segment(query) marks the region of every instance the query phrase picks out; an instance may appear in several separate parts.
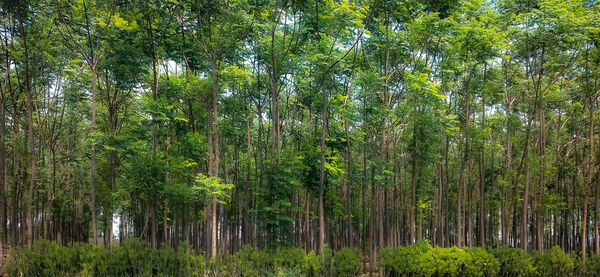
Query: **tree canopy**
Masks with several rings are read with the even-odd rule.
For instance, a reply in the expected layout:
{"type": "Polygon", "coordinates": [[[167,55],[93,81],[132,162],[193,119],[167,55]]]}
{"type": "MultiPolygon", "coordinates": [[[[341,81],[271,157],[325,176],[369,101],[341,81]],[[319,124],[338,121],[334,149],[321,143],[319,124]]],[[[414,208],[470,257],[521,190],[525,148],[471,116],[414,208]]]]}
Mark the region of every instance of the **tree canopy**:
{"type": "Polygon", "coordinates": [[[584,265],[591,252],[600,254],[600,100],[600,5],[595,1],[519,0],[306,0],[161,0],[139,1],[93,0],[6,0],[0,2],[0,249],[32,247],[36,240],[50,240],[63,245],[77,241],[112,247],[132,236],[148,242],[152,248],[189,244],[190,248],[216,258],[220,253],[235,253],[248,244],[262,250],[294,246],[323,255],[328,249],[355,248],[369,258],[368,266],[375,268],[379,249],[411,245],[425,241],[439,247],[507,246],[542,252],[558,244],[563,250],[579,252],[584,265]]]}

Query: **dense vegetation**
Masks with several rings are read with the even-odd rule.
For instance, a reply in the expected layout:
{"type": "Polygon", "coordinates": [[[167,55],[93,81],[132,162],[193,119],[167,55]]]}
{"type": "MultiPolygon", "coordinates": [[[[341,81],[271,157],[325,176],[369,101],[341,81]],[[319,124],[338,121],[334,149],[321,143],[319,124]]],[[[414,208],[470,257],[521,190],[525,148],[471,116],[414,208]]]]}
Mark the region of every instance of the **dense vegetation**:
{"type": "MultiPolygon", "coordinates": [[[[182,264],[177,268],[138,268],[142,270],[185,270],[187,275],[210,268],[210,258],[236,259],[241,255],[256,255],[269,271],[307,267],[339,270],[341,266],[322,266],[331,251],[354,259],[354,251],[365,257],[364,267],[397,275],[515,275],[507,270],[532,270],[543,277],[558,273],[557,269],[582,272],[594,266],[600,253],[600,145],[600,6],[596,1],[532,0],[305,0],[0,0],[0,258],[10,252],[12,270],[23,261],[47,262],[41,253],[49,249],[56,256],[106,275],[120,267],[120,255],[143,255],[164,264],[170,258],[182,264]],[[399,264],[435,263],[403,273],[399,264]],[[278,263],[270,251],[284,251],[294,257],[278,263]],[[403,248],[426,240],[434,244],[403,248]],[[23,255],[40,255],[38,259],[19,259],[23,255]],[[89,259],[89,255],[107,256],[107,260],[89,259]],[[574,256],[559,255],[556,246],[574,256]],[[550,263],[556,253],[560,266],[550,263]]],[[[223,264],[211,270],[238,270],[223,264]]]]}
{"type": "MultiPolygon", "coordinates": [[[[122,244],[108,250],[101,245],[93,245],[86,243],[76,243],[66,246],[43,240],[36,241],[31,249],[21,249],[13,252],[6,264],[6,271],[9,276],[261,276],[359,276],[363,274],[363,260],[359,250],[344,247],[334,252],[326,247],[322,255],[316,255],[314,251],[307,253],[302,248],[288,248],[259,250],[247,245],[234,254],[219,254],[216,258],[208,260],[202,255],[198,255],[188,244],[181,244],[176,252],[170,247],[150,248],[148,244],[138,239],[128,239],[122,244]]],[[[448,248],[433,247],[427,241],[411,246],[381,249],[378,265],[386,276],[498,276],[525,277],[548,276],[564,277],[571,276],[599,276],[600,256],[593,254],[585,267],[576,254],[570,255],[564,252],[558,247],[554,247],[542,253],[535,251],[529,254],[520,249],[507,247],[491,248],[489,252],[482,248],[468,247],[461,249],[456,247],[448,248]]]]}

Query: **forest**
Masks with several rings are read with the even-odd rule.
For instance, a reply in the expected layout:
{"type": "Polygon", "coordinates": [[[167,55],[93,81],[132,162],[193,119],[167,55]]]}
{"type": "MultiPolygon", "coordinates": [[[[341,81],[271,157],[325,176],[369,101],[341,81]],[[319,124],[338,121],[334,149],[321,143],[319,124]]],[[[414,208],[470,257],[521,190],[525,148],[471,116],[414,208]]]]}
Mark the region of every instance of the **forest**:
{"type": "Polygon", "coordinates": [[[600,2],[589,0],[0,0],[0,274],[11,276],[362,276],[600,276],[600,2]]]}

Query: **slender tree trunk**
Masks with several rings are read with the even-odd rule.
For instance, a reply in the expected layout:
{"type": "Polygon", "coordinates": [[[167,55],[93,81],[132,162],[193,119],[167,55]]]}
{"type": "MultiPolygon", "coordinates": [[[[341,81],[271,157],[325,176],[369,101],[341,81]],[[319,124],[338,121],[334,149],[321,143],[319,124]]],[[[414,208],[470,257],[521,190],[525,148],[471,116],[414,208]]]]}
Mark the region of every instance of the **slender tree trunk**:
{"type": "Polygon", "coordinates": [[[34,101],[30,78],[29,67],[29,53],[27,43],[28,38],[24,26],[24,14],[26,8],[20,0],[18,0],[17,4],[19,8],[18,15],[19,29],[21,37],[23,41],[25,76],[25,88],[27,97],[26,106],[27,127],[28,155],[30,163],[30,170],[29,187],[27,203],[27,221],[27,247],[31,248],[33,241],[33,205],[34,191],[36,180],[36,175],[37,171],[35,149],[33,126],[34,101]]]}
{"type": "Polygon", "coordinates": [[[466,181],[465,175],[465,171],[470,158],[469,155],[470,148],[469,127],[470,119],[471,115],[470,110],[470,95],[469,86],[470,82],[471,74],[470,74],[466,81],[466,86],[465,109],[465,113],[464,140],[465,145],[464,156],[461,165],[458,185],[457,192],[458,192],[457,197],[457,245],[460,249],[463,245],[464,233],[463,210],[463,204],[462,202],[464,186],[466,181]]]}
{"type": "Polygon", "coordinates": [[[246,170],[247,168],[246,177],[246,183],[244,187],[244,197],[242,213],[242,218],[243,222],[242,229],[243,244],[251,244],[250,227],[249,208],[251,200],[251,191],[250,193],[251,185],[251,152],[252,148],[251,121],[250,116],[249,118],[246,125],[247,129],[247,151],[246,170]]]}
{"type": "Polygon", "coordinates": [[[97,62],[93,61],[91,66],[92,78],[92,88],[91,127],[91,131],[93,138],[91,143],[90,164],[90,194],[91,202],[90,204],[92,227],[93,244],[97,244],[97,229],[96,206],[96,195],[95,191],[96,187],[96,153],[95,149],[96,141],[95,143],[96,127],[96,106],[97,84],[97,69],[95,62],[97,62]]]}
{"type": "MultiPolygon", "coordinates": [[[[485,147],[485,141],[481,148],[480,170],[479,187],[479,197],[480,195],[479,204],[479,242],[481,247],[485,247],[486,243],[485,238],[485,224],[486,220],[485,209],[485,184],[486,180],[485,147]]],[[[482,97],[482,120],[481,125],[483,131],[485,128],[485,106],[485,97],[482,97]]]]}
{"type": "MultiPolygon", "coordinates": [[[[600,170],[599,168],[596,172],[596,176],[595,199],[595,210],[594,214],[595,230],[595,251],[596,255],[600,254],[600,235],[599,231],[600,202],[600,170]]],[[[600,151],[598,151],[597,154],[597,161],[600,161],[600,151]]],[[[599,146],[600,144],[600,135],[598,137],[599,139],[599,146]]],[[[600,134],[600,130],[599,129],[599,134],[600,134]]],[[[592,138],[593,140],[593,136],[592,134],[592,138]]]]}
{"type": "Polygon", "coordinates": [[[324,204],[324,200],[325,172],[325,162],[326,164],[325,155],[326,148],[325,144],[327,133],[327,120],[328,100],[328,96],[326,84],[326,77],[324,74],[321,81],[322,83],[322,98],[323,104],[322,108],[321,131],[320,157],[321,161],[320,170],[319,193],[319,254],[324,254],[325,234],[325,223],[324,204]]]}
{"type": "Polygon", "coordinates": [[[13,170],[12,190],[11,195],[11,220],[10,218],[11,247],[15,247],[18,245],[19,235],[17,227],[19,219],[18,217],[19,207],[18,209],[19,181],[19,174],[20,170],[18,156],[19,158],[18,151],[19,145],[18,141],[19,135],[19,121],[17,112],[18,108],[17,104],[15,101],[13,104],[13,118],[12,122],[13,128],[13,135],[12,144],[13,156],[12,154],[13,170]]]}
{"type": "MultiPolygon", "coordinates": [[[[5,144],[6,122],[6,95],[3,91],[0,96],[1,97],[0,102],[0,226],[1,230],[0,237],[0,266],[4,265],[4,250],[7,226],[6,213],[7,206],[5,194],[5,189],[7,184],[6,177],[6,151],[5,144]]],[[[2,271],[0,273],[3,273],[3,269],[2,271]]]]}
{"type": "Polygon", "coordinates": [[[521,238],[521,246],[524,252],[527,252],[528,248],[528,203],[529,199],[530,177],[530,168],[526,164],[525,171],[525,184],[523,200],[522,207],[521,238]]]}
{"type": "Polygon", "coordinates": [[[542,254],[544,250],[543,235],[543,209],[541,204],[542,196],[545,184],[545,156],[546,138],[545,131],[546,127],[545,120],[545,113],[542,108],[539,113],[540,131],[539,149],[540,161],[540,166],[541,170],[537,190],[536,203],[539,205],[536,209],[536,217],[537,245],[537,250],[542,254]]]}
{"type": "MultiPolygon", "coordinates": [[[[510,222],[508,202],[508,198],[507,185],[510,183],[508,179],[509,173],[511,169],[512,155],[512,150],[511,133],[510,122],[507,122],[506,130],[505,153],[504,178],[504,184],[502,185],[501,212],[502,228],[501,226],[502,245],[508,245],[509,222],[510,222]]],[[[506,98],[506,112],[509,118],[510,118],[512,111],[512,100],[506,98]]]]}
{"type": "Polygon", "coordinates": [[[27,195],[27,248],[31,248],[33,241],[33,200],[35,189],[35,185],[37,169],[33,128],[33,114],[34,105],[33,92],[31,89],[31,82],[29,74],[29,52],[27,46],[27,34],[25,31],[23,15],[25,9],[20,0],[18,2],[22,10],[19,13],[19,27],[23,41],[23,47],[25,54],[25,88],[27,96],[27,143],[29,150],[30,169],[31,173],[29,177],[29,192],[27,195]]]}
{"type": "MultiPolygon", "coordinates": [[[[213,149],[214,153],[213,160],[213,176],[219,178],[220,154],[219,138],[218,115],[218,94],[219,90],[217,81],[217,69],[218,71],[217,61],[213,58],[211,58],[211,74],[213,82],[212,83],[212,117],[213,115],[212,124],[212,129],[213,149]]],[[[212,225],[211,236],[211,257],[216,258],[218,246],[217,245],[218,238],[217,233],[218,224],[217,219],[217,205],[218,207],[217,199],[212,199],[211,221],[212,225]]]]}
{"type": "MultiPolygon", "coordinates": [[[[415,244],[415,214],[417,206],[416,192],[417,186],[417,161],[418,153],[416,152],[416,148],[417,144],[416,137],[417,128],[416,124],[413,124],[412,141],[413,151],[411,159],[411,187],[410,198],[409,221],[409,244],[415,244]]],[[[414,110],[416,113],[416,106],[414,110]]]]}
{"type": "Polygon", "coordinates": [[[376,268],[376,259],[377,255],[375,227],[376,219],[375,220],[376,215],[377,205],[376,189],[374,177],[375,173],[374,171],[375,167],[371,167],[371,214],[369,222],[369,237],[370,253],[369,272],[369,276],[373,273],[376,268]]]}
{"type": "Polygon", "coordinates": [[[587,239],[588,241],[587,233],[588,209],[589,195],[593,179],[594,167],[593,161],[594,147],[594,127],[593,102],[590,98],[589,103],[589,142],[588,165],[588,173],[586,182],[585,189],[583,204],[582,230],[581,234],[582,252],[582,262],[585,266],[587,258],[586,252],[587,250],[587,239]]]}
{"type": "Polygon", "coordinates": [[[345,194],[346,198],[347,227],[348,237],[348,246],[353,249],[354,243],[354,239],[352,219],[352,157],[350,140],[349,129],[347,119],[344,122],[344,130],[346,137],[346,163],[347,161],[346,178],[347,179],[346,184],[345,194]]]}

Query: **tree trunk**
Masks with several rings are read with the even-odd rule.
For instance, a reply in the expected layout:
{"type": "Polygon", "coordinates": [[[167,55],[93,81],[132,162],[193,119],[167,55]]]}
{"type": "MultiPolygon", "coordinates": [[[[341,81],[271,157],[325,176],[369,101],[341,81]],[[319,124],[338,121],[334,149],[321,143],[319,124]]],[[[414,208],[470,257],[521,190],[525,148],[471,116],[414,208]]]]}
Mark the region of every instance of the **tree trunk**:
{"type": "Polygon", "coordinates": [[[6,95],[3,91],[0,96],[1,97],[0,102],[0,226],[1,230],[0,239],[0,266],[4,265],[4,250],[7,226],[6,213],[7,203],[6,205],[5,189],[7,184],[6,177],[6,153],[5,142],[6,120],[6,95]]]}
{"type": "Polygon", "coordinates": [[[594,167],[593,161],[594,147],[594,127],[593,102],[590,98],[589,103],[589,142],[588,165],[588,173],[585,188],[584,198],[583,205],[583,210],[581,239],[582,247],[582,263],[585,265],[587,258],[586,252],[587,250],[587,239],[588,241],[587,232],[588,210],[589,195],[593,179],[594,167]]]}
{"type": "MultiPolygon", "coordinates": [[[[213,149],[214,153],[213,158],[213,176],[218,178],[219,176],[220,155],[219,140],[218,113],[218,100],[219,92],[217,80],[217,72],[218,68],[216,59],[211,57],[211,66],[212,88],[212,129],[213,149]]],[[[218,204],[216,199],[212,199],[212,204],[211,219],[212,223],[211,238],[211,257],[215,258],[217,255],[217,243],[218,239],[217,232],[218,225],[217,218],[217,206],[218,204]]]]}
{"type": "Polygon", "coordinates": [[[466,94],[465,99],[465,124],[463,133],[464,135],[465,148],[461,165],[458,185],[457,189],[457,245],[460,249],[463,245],[464,233],[464,228],[462,202],[464,186],[466,181],[465,178],[465,171],[470,158],[469,152],[470,150],[470,142],[469,133],[468,133],[471,114],[470,111],[470,93],[469,89],[471,74],[469,74],[466,81],[465,90],[466,94]]]}
{"type": "Polygon", "coordinates": [[[20,35],[23,41],[25,76],[25,87],[27,99],[26,104],[27,131],[28,156],[30,163],[30,172],[28,196],[26,203],[27,230],[26,234],[27,240],[27,247],[31,248],[33,241],[33,205],[34,191],[36,180],[36,170],[37,172],[33,127],[33,114],[34,104],[33,93],[31,87],[29,68],[29,54],[27,42],[28,41],[27,34],[24,27],[24,15],[26,7],[23,4],[21,0],[17,0],[17,5],[19,9],[17,13],[18,17],[19,29],[20,35]]]}
{"type": "MultiPolygon", "coordinates": [[[[511,130],[510,125],[510,118],[507,123],[506,130],[505,152],[504,179],[504,183],[502,186],[501,211],[501,226],[502,245],[508,245],[509,222],[510,220],[509,214],[508,199],[507,184],[510,183],[508,179],[509,173],[511,168],[512,154],[511,130]]],[[[506,112],[509,118],[512,112],[512,99],[509,99],[507,95],[506,102],[506,112]]]]}
{"type": "Polygon", "coordinates": [[[325,145],[327,130],[327,118],[328,100],[328,96],[326,84],[326,77],[325,74],[322,78],[322,98],[323,104],[322,108],[321,131],[320,158],[321,161],[320,168],[319,195],[319,254],[324,254],[325,234],[325,224],[324,203],[324,199],[325,171],[325,152],[326,150],[325,145]]]}
{"type": "MultiPolygon", "coordinates": [[[[484,141],[481,148],[480,170],[479,187],[479,197],[480,195],[479,204],[479,242],[481,247],[485,247],[486,244],[485,239],[485,224],[486,220],[485,209],[485,187],[486,175],[485,152],[485,141],[484,141]]],[[[482,121],[481,126],[483,131],[485,128],[485,97],[482,97],[482,121]]]]}
{"type": "Polygon", "coordinates": [[[95,142],[96,128],[96,106],[97,84],[97,71],[96,62],[94,61],[91,66],[92,78],[92,88],[91,127],[91,131],[93,138],[91,143],[90,164],[90,172],[91,176],[90,181],[90,195],[91,201],[90,205],[92,226],[93,244],[97,244],[97,230],[96,205],[96,196],[95,192],[96,186],[96,155],[95,148],[96,140],[95,142]]]}
{"type": "Polygon", "coordinates": [[[242,227],[242,232],[243,244],[247,244],[251,243],[249,210],[251,199],[251,191],[250,193],[251,185],[251,154],[252,146],[251,123],[251,119],[248,119],[246,126],[247,128],[247,155],[246,166],[247,170],[246,175],[246,183],[244,187],[244,198],[242,212],[242,218],[243,222],[242,227]]]}
{"type": "Polygon", "coordinates": [[[536,222],[537,250],[542,254],[544,250],[543,235],[543,209],[541,204],[542,196],[545,184],[545,154],[546,138],[545,131],[546,127],[545,120],[545,113],[542,108],[539,113],[540,131],[539,149],[540,161],[540,166],[541,170],[536,195],[537,193],[536,200],[537,205],[536,212],[536,222]]]}
{"type": "Polygon", "coordinates": [[[521,235],[521,246],[524,252],[527,252],[528,248],[528,235],[527,237],[528,229],[528,208],[530,177],[530,170],[528,165],[526,165],[525,170],[525,184],[523,200],[522,206],[522,210],[521,235]]]}
{"type": "Polygon", "coordinates": [[[13,170],[12,190],[11,195],[11,220],[10,218],[11,247],[15,248],[18,245],[19,235],[17,228],[19,219],[18,216],[19,209],[18,207],[19,175],[20,169],[18,159],[19,155],[18,154],[19,145],[18,141],[19,135],[19,122],[17,113],[18,107],[16,101],[13,104],[13,118],[12,122],[13,128],[13,135],[12,144],[13,156],[12,154],[13,170]]]}

